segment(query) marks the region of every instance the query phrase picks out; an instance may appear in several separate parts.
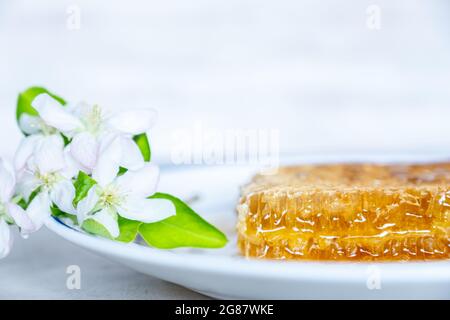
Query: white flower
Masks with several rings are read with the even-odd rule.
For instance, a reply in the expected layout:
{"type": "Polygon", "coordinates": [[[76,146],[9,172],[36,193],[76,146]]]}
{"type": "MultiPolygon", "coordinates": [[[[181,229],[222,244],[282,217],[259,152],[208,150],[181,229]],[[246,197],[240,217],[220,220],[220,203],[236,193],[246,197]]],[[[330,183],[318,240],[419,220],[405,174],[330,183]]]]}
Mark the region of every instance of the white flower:
{"type": "Polygon", "coordinates": [[[45,123],[41,117],[32,115],[23,112],[19,119],[19,126],[22,131],[28,135],[51,135],[56,133],[56,129],[49,126],[45,123]]]}
{"type": "MultiPolygon", "coordinates": [[[[15,168],[19,175],[24,168],[28,160],[33,154],[35,146],[39,144],[44,140],[48,138],[52,139],[51,137],[54,135],[59,135],[59,134],[56,128],[52,127],[46,123],[44,121],[39,115],[31,115],[23,112],[19,119],[19,128],[28,136],[24,139],[23,139],[16,152],[16,158],[14,162],[15,168]]],[[[63,107],[58,101],[53,99],[54,103],[58,105],[60,109],[63,107]]]]}
{"type": "Polygon", "coordinates": [[[117,113],[111,116],[106,115],[100,107],[96,105],[92,106],[84,103],[79,104],[75,106],[69,106],[62,108],[58,101],[44,93],[39,95],[33,100],[32,105],[38,112],[45,124],[50,127],[55,128],[64,134],[68,138],[72,139],[70,151],[74,159],[80,163],[87,173],[91,173],[92,169],[96,166],[98,157],[100,153],[100,149],[104,139],[110,140],[112,136],[119,136],[122,148],[127,150],[122,159],[120,165],[129,169],[134,169],[143,165],[143,157],[132,136],[147,132],[153,126],[156,116],[155,110],[145,109],[137,109],[129,110],[117,113]]]}
{"type": "Polygon", "coordinates": [[[90,189],[86,197],[78,203],[77,210],[77,215],[80,226],[87,219],[93,219],[102,225],[107,229],[111,236],[115,238],[119,236],[119,229],[117,221],[117,214],[125,218],[145,222],[155,222],[166,218],[175,214],[175,208],[171,201],[163,199],[149,199],[147,198],[155,193],[159,177],[159,170],[157,166],[147,163],[137,170],[129,170],[124,174],[118,177],[120,158],[121,160],[122,146],[119,139],[115,138],[111,142],[103,151],[98,158],[98,162],[93,170],[92,177],[96,180],[97,184],[90,189]]]}
{"type": "Polygon", "coordinates": [[[12,244],[12,239],[8,224],[15,224],[20,227],[23,234],[27,234],[33,230],[33,224],[27,216],[24,210],[13,201],[13,195],[14,197],[16,179],[15,178],[14,172],[11,167],[0,158],[0,258],[5,257],[10,251],[12,244]]]}
{"type": "Polygon", "coordinates": [[[54,136],[59,136],[58,134],[46,135],[40,133],[38,134],[34,134],[23,138],[19,146],[16,151],[14,161],[14,165],[15,169],[19,176],[23,173],[28,163],[33,156],[35,151],[38,147],[44,143],[44,140],[48,139],[53,142],[54,136]]]}
{"type": "Polygon", "coordinates": [[[64,148],[64,141],[60,135],[52,135],[42,139],[38,138],[33,140],[34,136],[28,137],[28,142],[25,143],[26,147],[20,149],[16,155],[16,168],[19,167],[18,163],[23,165],[18,185],[18,192],[28,201],[33,193],[35,195],[27,209],[27,214],[33,223],[34,231],[40,228],[51,213],[51,206],[53,202],[61,211],[71,214],[77,214],[72,204],[75,194],[75,189],[71,180],[78,172],[78,169],[68,155],[68,150],[64,148]]]}

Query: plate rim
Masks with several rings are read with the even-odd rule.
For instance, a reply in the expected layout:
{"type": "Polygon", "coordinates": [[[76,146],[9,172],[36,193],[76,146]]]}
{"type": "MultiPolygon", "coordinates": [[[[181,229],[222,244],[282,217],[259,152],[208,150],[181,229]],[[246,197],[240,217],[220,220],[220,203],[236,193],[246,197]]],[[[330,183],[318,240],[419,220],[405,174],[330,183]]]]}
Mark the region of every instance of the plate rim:
{"type": "MultiPolygon", "coordinates": [[[[282,280],[317,281],[335,283],[349,283],[360,282],[362,274],[367,278],[367,271],[372,267],[377,267],[383,274],[384,281],[393,281],[397,283],[440,283],[444,281],[450,283],[450,260],[373,262],[347,261],[290,261],[255,259],[251,259],[240,256],[189,253],[158,249],[134,243],[125,243],[105,239],[76,230],[55,217],[50,217],[46,222],[46,227],[63,238],[77,245],[95,252],[113,256],[126,260],[131,259],[138,262],[176,269],[187,268],[193,271],[214,273],[218,275],[238,275],[253,278],[266,278],[269,274],[271,279],[282,280]]],[[[307,163],[318,163],[342,161],[350,161],[361,162],[370,159],[383,158],[385,162],[405,162],[438,161],[449,160],[449,156],[403,155],[366,155],[357,156],[353,155],[316,155],[287,157],[280,163],[286,165],[294,162],[307,163]]],[[[203,172],[212,170],[255,170],[255,166],[224,166],[187,166],[179,167],[174,170],[165,170],[163,175],[167,176],[203,172]]],[[[228,245],[236,245],[234,242],[228,245]]]]}
{"type": "Polygon", "coordinates": [[[369,269],[374,266],[380,269],[385,280],[392,280],[399,283],[404,282],[411,282],[412,278],[416,283],[450,281],[450,260],[407,262],[356,262],[290,261],[248,259],[244,257],[237,257],[222,255],[202,255],[178,252],[153,248],[133,243],[123,243],[86,234],[70,227],[55,217],[51,217],[46,223],[46,227],[63,238],[82,247],[96,252],[119,257],[126,260],[130,259],[144,263],[173,268],[186,268],[200,272],[212,272],[223,275],[238,274],[242,276],[256,278],[267,277],[270,273],[270,278],[290,280],[294,278],[312,281],[315,280],[344,283],[361,281],[361,274],[366,274],[369,269]]]}

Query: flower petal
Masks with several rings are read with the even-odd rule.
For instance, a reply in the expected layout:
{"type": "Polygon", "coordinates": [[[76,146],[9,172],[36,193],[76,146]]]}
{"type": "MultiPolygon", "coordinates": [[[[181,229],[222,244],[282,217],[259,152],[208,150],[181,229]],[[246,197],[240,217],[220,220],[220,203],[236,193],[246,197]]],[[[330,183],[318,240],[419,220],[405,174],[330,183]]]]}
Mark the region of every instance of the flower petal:
{"type": "Polygon", "coordinates": [[[113,182],[117,175],[119,170],[120,165],[120,161],[122,157],[122,150],[120,140],[120,138],[116,137],[109,144],[105,146],[100,146],[101,151],[99,155],[97,163],[95,167],[92,172],[92,176],[94,180],[96,180],[99,185],[103,187],[113,182]]]}
{"type": "Polygon", "coordinates": [[[5,220],[2,218],[0,218],[0,259],[6,257],[9,253],[11,249],[12,245],[12,238],[9,227],[5,220]]]}
{"type": "Polygon", "coordinates": [[[109,147],[112,142],[116,139],[120,138],[122,136],[119,133],[110,131],[101,131],[103,132],[99,133],[97,137],[99,145],[99,154],[103,153],[107,147],[109,147]]]}
{"type": "Polygon", "coordinates": [[[24,113],[20,116],[19,121],[19,126],[22,132],[29,135],[37,134],[42,131],[41,130],[41,125],[42,119],[38,116],[34,116],[24,113]]]}
{"type": "Polygon", "coordinates": [[[91,170],[88,169],[83,166],[72,157],[70,150],[70,145],[64,149],[64,151],[65,167],[60,171],[60,173],[64,178],[69,179],[70,179],[78,175],[78,174],[81,170],[87,174],[91,174],[91,170]]]}
{"type": "Polygon", "coordinates": [[[33,100],[32,105],[39,113],[40,116],[46,124],[50,126],[55,128],[64,133],[68,133],[82,127],[82,124],[80,120],[68,112],[66,109],[62,107],[60,103],[49,95],[45,93],[39,95],[33,100]]]}
{"type": "Polygon", "coordinates": [[[99,145],[95,136],[87,132],[82,132],[74,136],[72,141],[70,145],[70,151],[73,158],[77,161],[83,166],[92,170],[96,164],[99,149],[99,145]]]}
{"type": "Polygon", "coordinates": [[[73,201],[75,197],[75,188],[70,180],[63,180],[55,185],[50,193],[50,197],[54,204],[62,211],[69,214],[76,214],[76,211],[73,205],[73,201]]]}
{"type": "Polygon", "coordinates": [[[34,160],[37,167],[41,174],[56,172],[64,168],[65,164],[64,153],[64,141],[60,135],[52,135],[42,139],[41,143],[37,145],[34,154],[34,160]]]}
{"type": "Polygon", "coordinates": [[[129,170],[124,174],[116,179],[115,185],[119,188],[121,193],[134,195],[143,198],[153,195],[156,191],[157,185],[159,181],[159,169],[156,165],[149,163],[145,163],[143,167],[137,170],[129,170]]]}
{"type": "Polygon", "coordinates": [[[29,234],[35,231],[35,228],[33,223],[26,213],[25,210],[16,204],[12,203],[7,204],[7,208],[9,215],[13,218],[16,225],[20,227],[22,234],[29,234]]]}
{"type": "Polygon", "coordinates": [[[14,166],[17,171],[22,171],[25,167],[28,161],[32,156],[37,145],[39,145],[44,138],[44,135],[34,135],[26,137],[22,140],[16,152],[14,159],[14,166]]]}
{"type": "Polygon", "coordinates": [[[135,220],[147,223],[159,221],[167,218],[176,214],[176,210],[175,207],[171,201],[164,199],[150,199],[142,198],[134,196],[129,196],[125,202],[119,207],[116,208],[121,216],[131,220],[135,220]]]}
{"type": "Polygon", "coordinates": [[[125,111],[119,112],[107,119],[107,123],[113,128],[121,132],[133,135],[137,135],[146,132],[153,127],[156,122],[157,116],[157,112],[152,109],[133,109],[125,111]]]}
{"type": "Polygon", "coordinates": [[[135,170],[141,168],[144,164],[144,159],[142,154],[139,148],[133,139],[129,137],[121,136],[122,151],[122,155],[121,166],[125,168],[135,170]]]}
{"type": "Polygon", "coordinates": [[[87,103],[83,101],[82,101],[75,104],[70,104],[66,106],[68,111],[79,119],[84,119],[88,118],[91,113],[92,115],[92,111],[94,107],[92,104],[87,103]]]}
{"type": "Polygon", "coordinates": [[[28,202],[30,197],[32,193],[38,189],[41,185],[41,181],[35,177],[31,172],[25,171],[22,175],[19,180],[16,188],[18,193],[23,196],[26,201],[28,202]]]}
{"type": "Polygon", "coordinates": [[[93,211],[99,200],[99,197],[97,191],[98,186],[93,186],[88,192],[85,198],[80,201],[77,205],[76,212],[79,226],[80,226],[87,217],[93,211]]]}
{"type": "Polygon", "coordinates": [[[0,157],[0,202],[7,203],[11,199],[14,194],[16,181],[14,172],[11,166],[3,160],[0,157]]]}
{"type": "Polygon", "coordinates": [[[26,211],[28,216],[32,221],[34,226],[34,230],[39,230],[51,214],[50,208],[51,204],[50,198],[47,192],[41,192],[32,200],[26,211]]]}
{"type": "Polygon", "coordinates": [[[87,219],[92,219],[99,223],[99,224],[103,225],[112,237],[113,238],[117,238],[120,234],[119,226],[118,223],[116,215],[112,212],[107,209],[104,209],[91,216],[87,219]]]}

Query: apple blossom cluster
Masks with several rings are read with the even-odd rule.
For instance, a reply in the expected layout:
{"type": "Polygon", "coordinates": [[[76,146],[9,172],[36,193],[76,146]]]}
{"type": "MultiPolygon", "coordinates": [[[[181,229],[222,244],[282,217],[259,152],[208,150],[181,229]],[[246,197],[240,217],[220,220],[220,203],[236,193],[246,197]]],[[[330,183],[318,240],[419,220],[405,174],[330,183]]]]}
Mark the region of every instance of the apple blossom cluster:
{"type": "Polygon", "coordinates": [[[147,132],[155,122],[155,111],[148,109],[130,109],[110,114],[98,106],[84,103],[62,106],[60,102],[47,93],[36,95],[31,104],[37,114],[22,113],[18,119],[20,128],[26,135],[17,150],[12,165],[0,159],[0,258],[6,256],[10,251],[12,240],[10,227],[16,225],[25,236],[40,229],[55,211],[72,218],[75,223],[82,228],[90,222],[102,227],[112,239],[117,238],[120,234],[118,219],[122,218],[145,223],[160,221],[176,214],[175,206],[170,200],[158,198],[148,198],[156,193],[159,176],[159,168],[145,158],[134,137],[147,132]],[[81,175],[90,181],[90,188],[76,188],[81,175]]]}

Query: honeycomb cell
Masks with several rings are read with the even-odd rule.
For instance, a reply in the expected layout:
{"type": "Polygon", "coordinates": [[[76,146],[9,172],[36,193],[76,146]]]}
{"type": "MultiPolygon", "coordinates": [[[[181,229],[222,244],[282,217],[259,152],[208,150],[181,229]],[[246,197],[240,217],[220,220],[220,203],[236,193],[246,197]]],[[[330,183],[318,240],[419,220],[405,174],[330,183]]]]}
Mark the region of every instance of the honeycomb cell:
{"type": "Polygon", "coordinates": [[[238,246],[244,256],[258,258],[322,260],[417,260],[450,259],[450,163],[433,163],[435,164],[387,165],[363,164],[313,165],[281,168],[277,174],[267,176],[261,175],[255,176],[250,184],[242,188],[242,194],[238,207],[238,246]]]}

